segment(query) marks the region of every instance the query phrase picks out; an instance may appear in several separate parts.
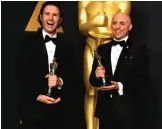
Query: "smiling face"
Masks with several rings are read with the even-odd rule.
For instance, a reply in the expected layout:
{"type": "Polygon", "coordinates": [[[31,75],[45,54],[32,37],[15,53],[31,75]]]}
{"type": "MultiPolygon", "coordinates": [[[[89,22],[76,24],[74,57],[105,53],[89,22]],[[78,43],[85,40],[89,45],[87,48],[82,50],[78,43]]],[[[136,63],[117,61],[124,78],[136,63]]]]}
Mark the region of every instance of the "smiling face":
{"type": "Polygon", "coordinates": [[[56,6],[52,5],[47,5],[44,9],[43,13],[42,14],[41,16],[40,14],[40,18],[42,22],[42,27],[43,25],[44,30],[52,36],[56,33],[56,30],[60,24],[62,19],[61,19],[60,15],[60,11],[56,6]]]}
{"type": "Polygon", "coordinates": [[[112,26],[112,31],[115,38],[119,40],[122,39],[127,36],[129,32],[132,28],[131,20],[129,16],[123,13],[119,13],[115,15],[114,16],[112,20],[112,24],[111,28],[112,26]]]}

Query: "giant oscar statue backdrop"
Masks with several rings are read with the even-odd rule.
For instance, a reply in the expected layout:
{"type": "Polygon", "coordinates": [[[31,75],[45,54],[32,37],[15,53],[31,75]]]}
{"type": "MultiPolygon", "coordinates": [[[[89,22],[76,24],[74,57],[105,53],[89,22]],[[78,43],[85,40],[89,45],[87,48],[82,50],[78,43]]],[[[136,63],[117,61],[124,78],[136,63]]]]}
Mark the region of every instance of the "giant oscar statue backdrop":
{"type": "Polygon", "coordinates": [[[99,122],[97,121],[99,120],[94,117],[96,101],[97,96],[95,88],[92,87],[89,82],[89,77],[91,70],[92,65],[94,56],[94,49],[100,45],[111,41],[112,37],[111,26],[112,18],[115,13],[123,12],[129,14],[130,14],[131,7],[131,3],[128,1],[79,1],[78,4],[78,20],[80,32],[85,36],[87,37],[86,40],[86,44],[84,52],[84,63],[83,65],[84,69],[83,73],[84,77],[84,83],[86,91],[85,96],[84,106],[86,121],[87,129],[98,129],[99,122]]]}

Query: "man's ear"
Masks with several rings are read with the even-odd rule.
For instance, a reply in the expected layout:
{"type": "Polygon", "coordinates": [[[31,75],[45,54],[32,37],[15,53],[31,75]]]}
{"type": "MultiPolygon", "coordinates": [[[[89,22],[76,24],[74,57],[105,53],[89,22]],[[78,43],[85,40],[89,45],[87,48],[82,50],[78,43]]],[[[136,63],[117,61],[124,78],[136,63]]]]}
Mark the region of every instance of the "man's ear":
{"type": "Polygon", "coordinates": [[[59,23],[61,24],[62,23],[62,19],[61,17],[59,23]]]}
{"type": "Polygon", "coordinates": [[[42,23],[42,15],[40,14],[39,16],[42,23]]]}
{"type": "Polygon", "coordinates": [[[133,25],[131,23],[129,26],[129,31],[132,30],[133,25]]]}
{"type": "Polygon", "coordinates": [[[62,24],[62,18],[60,18],[59,23],[57,27],[58,29],[62,24]]]}

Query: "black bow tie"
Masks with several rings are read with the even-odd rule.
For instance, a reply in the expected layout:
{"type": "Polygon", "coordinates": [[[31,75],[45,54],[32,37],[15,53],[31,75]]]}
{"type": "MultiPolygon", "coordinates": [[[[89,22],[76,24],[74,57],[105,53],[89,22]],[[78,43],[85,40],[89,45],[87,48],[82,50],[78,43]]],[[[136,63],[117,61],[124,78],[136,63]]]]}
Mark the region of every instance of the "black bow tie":
{"type": "Polygon", "coordinates": [[[56,38],[52,38],[47,35],[45,37],[45,43],[50,41],[51,40],[55,45],[56,43],[56,38]]]}
{"type": "Polygon", "coordinates": [[[112,40],[112,45],[114,46],[119,44],[121,47],[126,47],[127,45],[125,41],[124,40],[120,41],[118,41],[112,40]]]}

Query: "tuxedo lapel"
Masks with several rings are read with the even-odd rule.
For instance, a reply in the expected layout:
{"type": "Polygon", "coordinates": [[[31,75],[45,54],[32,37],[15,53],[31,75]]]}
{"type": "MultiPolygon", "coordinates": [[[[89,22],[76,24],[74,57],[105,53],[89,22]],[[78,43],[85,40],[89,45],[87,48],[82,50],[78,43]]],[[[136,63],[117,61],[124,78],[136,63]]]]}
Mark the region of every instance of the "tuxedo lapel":
{"type": "Polygon", "coordinates": [[[121,65],[119,65],[123,62],[125,55],[126,51],[124,47],[123,50],[122,50],[118,60],[114,74],[115,75],[116,74],[118,70],[121,65]]]}
{"type": "Polygon", "coordinates": [[[56,61],[60,61],[59,60],[60,57],[59,57],[61,54],[61,48],[62,50],[61,45],[61,41],[62,43],[61,39],[62,41],[60,34],[58,32],[57,34],[56,46],[55,55],[56,61]]]}
{"type": "Polygon", "coordinates": [[[41,64],[39,64],[43,66],[41,67],[46,69],[45,70],[48,74],[49,72],[48,68],[49,69],[48,65],[49,67],[48,62],[48,58],[45,42],[43,38],[42,31],[43,30],[39,30],[37,39],[38,45],[36,46],[38,51],[37,50],[38,54],[38,57],[41,64]]]}
{"type": "Polygon", "coordinates": [[[111,47],[109,47],[110,44],[108,44],[107,50],[106,48],[103,55],[104,58],[103,61],[106,67],[106,71],[108,76],[112,76],[112,72],[111,61],[111,47]],[[106,57],[104,57],[104,56],[105,56],[106,57]]]}
{"type": "Polygon", "coordinates": [[[131,41],[129,37],[126,43],[127,43],[127,45],[125,48],[124,46],[119,57],[116,67],[114,74],[115,75],[118,71],[120,68],[120,66],[123,66],[121,65],[126,58],[130,49],[131,45],[131,41]]]}

